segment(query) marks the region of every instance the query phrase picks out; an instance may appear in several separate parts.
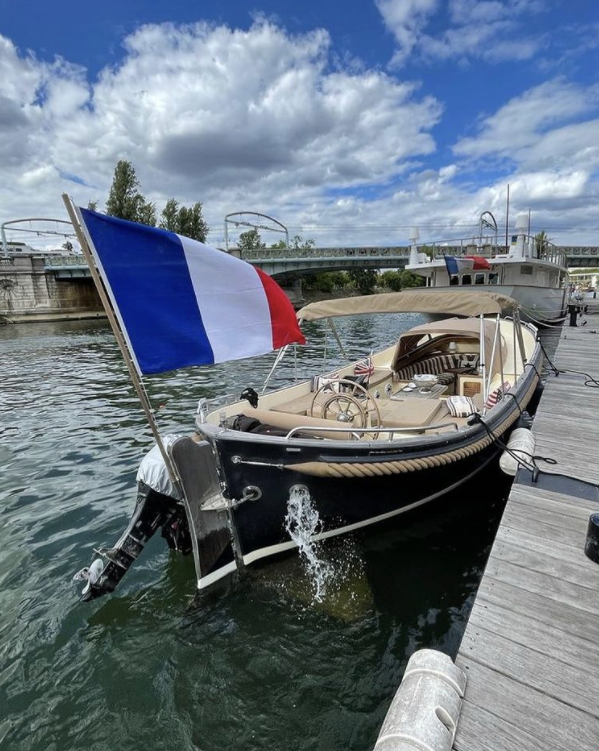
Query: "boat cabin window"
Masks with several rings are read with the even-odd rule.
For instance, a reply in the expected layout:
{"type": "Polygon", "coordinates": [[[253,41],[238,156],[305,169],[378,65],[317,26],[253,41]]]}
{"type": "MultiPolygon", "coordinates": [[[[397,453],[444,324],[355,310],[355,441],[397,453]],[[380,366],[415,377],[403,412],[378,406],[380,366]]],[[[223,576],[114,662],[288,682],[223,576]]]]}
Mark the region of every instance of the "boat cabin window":
{"type": "Polygon", "coordinates": [[[498,284],[498,273],[489,273],[488,282],[490,285],[494,285],[498,284]]]}
{"type": "Polygon", "coordinates": [[[462,277],[462,285],[471,285],[472,283],[472,275],[468,274],[464,274],[462,277]]]}
{"type": "Polygon", "coordinates": [[[455,286],[459,285],[459,277],[456,275],[451,275],[450,278],[450,282],[449,282],[451,286],[455,286]]]}
{"type": "Polygon", "coordinates": [[[530,265],[522,265],[520,270],[522,274],[532,275],[533,273],[533,267],[530,265]]]}
{"type": "Polygon", "coordinates": [[[475,275],[475,282],[473,282],[477,285],[481,285],[485,284],[485,274],[483,273],[478,273],[476,274],[475,275]]]}

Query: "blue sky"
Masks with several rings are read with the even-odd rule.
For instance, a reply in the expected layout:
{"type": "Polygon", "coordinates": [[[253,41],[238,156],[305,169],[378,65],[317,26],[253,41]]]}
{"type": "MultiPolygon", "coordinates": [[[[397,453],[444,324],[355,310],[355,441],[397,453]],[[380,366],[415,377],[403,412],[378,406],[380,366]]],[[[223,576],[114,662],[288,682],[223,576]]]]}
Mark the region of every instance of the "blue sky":
{"type": "Polygon", "coordinates": [[[291,233],[313,238],[319,246],[406,243],[411,225],[418,225],[422,241],[454,238],[473,231],[482,211],[493,211],[501,227],[505,224],[507,184],[510,188],[510,218],[531,210],[532,232],[544,230],[560,244],[599,244],[599,8],[590,0],[377,0],[292,3],[286,0],[199,2],[104,1],[100,9],[67,0],[54,2],[0,0],[0,221],[39,215],[65,218],[60,195],[68,191],[80,205],[96,199],[103,208],[118,159],[132,161],[145,195],[161,209],[171,195],[186,205],[202,201],[214,245],[223,242],[223,219],[228,212],[244,210],[268,213],[288,225],[291,233]]]}

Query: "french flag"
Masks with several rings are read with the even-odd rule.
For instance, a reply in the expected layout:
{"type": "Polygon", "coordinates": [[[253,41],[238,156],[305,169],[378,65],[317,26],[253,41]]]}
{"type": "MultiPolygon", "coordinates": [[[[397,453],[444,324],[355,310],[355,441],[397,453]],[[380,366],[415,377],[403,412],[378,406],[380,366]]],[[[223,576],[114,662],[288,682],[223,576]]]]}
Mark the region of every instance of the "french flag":
{"type": "Polygon", "coordinates": [[[154,374],[193,365],[207,365],[261,355],[291,343],[305,343],[291,303],[279,286],[265,273],[245,262],[205,244],[165,230],[127,221],[85,209],[79,209],[90,248],[140,375],[154,374]]]}
{"type": "Polygon", "coordinates": [[[468,256],[458,257],[445,255],[444,257],[448,273],[451,275],[455,275],[464,272],[480,270],[487,270],[491,268],[488,262],[484,257],[476,256],[468,256]]]}

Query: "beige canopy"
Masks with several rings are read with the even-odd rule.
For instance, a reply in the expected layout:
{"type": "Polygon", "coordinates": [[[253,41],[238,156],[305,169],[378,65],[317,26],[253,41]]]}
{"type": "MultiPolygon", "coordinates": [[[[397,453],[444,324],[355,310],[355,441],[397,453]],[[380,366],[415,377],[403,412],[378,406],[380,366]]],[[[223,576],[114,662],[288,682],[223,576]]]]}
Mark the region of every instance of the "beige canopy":
{"type": "Polygon", "coordinates": [[[409,312],[465,316],[492,315],[512,312],[519,307],[514,299],[500,293],[481,291],[465,291],[461,288],[455,291],[427,289],[416,289],[399,292],[325,300],[308,304],[296,313],[299,320],[314,320],[333,317],[364,314],[409,312]]]}

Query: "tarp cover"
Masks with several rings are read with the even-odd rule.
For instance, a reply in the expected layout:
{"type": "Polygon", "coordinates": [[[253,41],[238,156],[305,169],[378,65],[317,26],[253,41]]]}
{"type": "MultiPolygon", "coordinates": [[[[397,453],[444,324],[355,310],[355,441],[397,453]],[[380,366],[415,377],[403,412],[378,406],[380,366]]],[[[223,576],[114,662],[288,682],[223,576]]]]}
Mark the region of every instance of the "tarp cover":
{"type": "Polygon", "coordinates": [[[324,318],[363,314],[408,312],[466,316],[505,314],[512,312],[518,308],[518,303],[511,297],[494,292],[476,291],[466,291],[462,289],[454,291],[439,291],[428,289],[417,289],[391,293],[334,299],[310,303],[298,311],[297,316],[299,320],[315,320],[324,318]]]}

